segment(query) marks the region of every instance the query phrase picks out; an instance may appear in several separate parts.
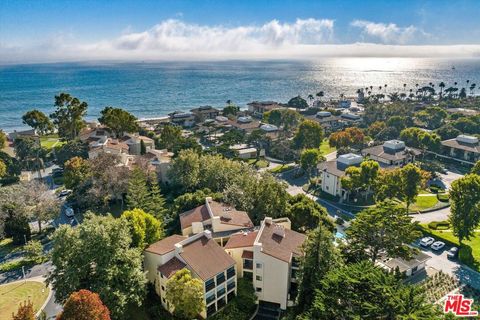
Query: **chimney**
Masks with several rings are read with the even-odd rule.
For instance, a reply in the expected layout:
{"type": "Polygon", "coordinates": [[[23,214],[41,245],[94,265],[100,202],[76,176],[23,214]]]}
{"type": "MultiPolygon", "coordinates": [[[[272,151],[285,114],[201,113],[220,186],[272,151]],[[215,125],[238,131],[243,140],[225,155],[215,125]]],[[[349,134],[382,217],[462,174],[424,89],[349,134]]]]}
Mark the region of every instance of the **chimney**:
{"type": "Polygon", "coordinates": [[[204,234],[208,239],[212,239],[212,232],[210,230],[206,230],[205,229],[204,234]]]}
{"type": "Polygon", "coordinates": [[[181,243],[177,243],[173,246],[175,246],[175,253],[178,254],[182,253],[183,251],[183,245],[181,243]]]}
{"type": "Polygon", "coordinates": [[[265,217],[264,221],[265,223],[266,224],[270,224],[268,225],[272,224],[272,217],[265,217]]]}

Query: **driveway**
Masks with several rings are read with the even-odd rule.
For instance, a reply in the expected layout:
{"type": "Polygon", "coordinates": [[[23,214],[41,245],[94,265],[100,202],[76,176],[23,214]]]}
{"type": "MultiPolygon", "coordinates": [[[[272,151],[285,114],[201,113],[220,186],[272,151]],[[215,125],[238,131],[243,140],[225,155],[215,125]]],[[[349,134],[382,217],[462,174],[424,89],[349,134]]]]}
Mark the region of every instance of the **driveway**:
{"type": "Polygon", "coordinates": [[[426,263],[426,265],[437,270],[442,271],[455,277],[461,282],[469,285],[479,290],[480,290],[480,273],[458,262],[458,260],[449,260],[447,257],[447,251],[450,247],[447,246],[442,250],[438,252],[436,251],[416,245],[421,251],[431,257],[426,263]]]}
{"type": "Polygon", "coordinates": [[[413,217],[413,221],[417,221],[420,223],[428,223],[434,221],[441,221],[448,220],[448,216],[450,215],[450,207],[446,207],[438,210],[426,213],[414,214],[410,215],[413,217]]]}
{"type": "Polygon", "coordinates": [[[446,189],[450,189],[451,187],[451,183],[454,181],[459,179],[463,177],[464,175],[457,172],[449,171],[448,170],[446,174],[439,174],[441,181],[438,181],[437,179],[437,184],[441,185],[446,189]]]}

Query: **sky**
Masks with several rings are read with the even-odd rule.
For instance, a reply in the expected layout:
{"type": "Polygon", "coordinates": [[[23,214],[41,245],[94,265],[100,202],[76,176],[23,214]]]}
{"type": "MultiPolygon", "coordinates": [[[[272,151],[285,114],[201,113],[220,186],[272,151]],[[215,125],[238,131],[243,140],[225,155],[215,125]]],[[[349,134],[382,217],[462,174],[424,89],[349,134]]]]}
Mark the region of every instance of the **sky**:
{"type": "Polygon", "coordinates": [[[0,63],[106,60],[174,60],[310,58],[328,56],[397,56],[420,57],[480,57],[480,0],[433,1],[413,0],[314,1],[298,0],[287,1],[237,0],[196,0],[150,0],[106,0],[50,1],[1,0],[0,5],[0,63]]]}

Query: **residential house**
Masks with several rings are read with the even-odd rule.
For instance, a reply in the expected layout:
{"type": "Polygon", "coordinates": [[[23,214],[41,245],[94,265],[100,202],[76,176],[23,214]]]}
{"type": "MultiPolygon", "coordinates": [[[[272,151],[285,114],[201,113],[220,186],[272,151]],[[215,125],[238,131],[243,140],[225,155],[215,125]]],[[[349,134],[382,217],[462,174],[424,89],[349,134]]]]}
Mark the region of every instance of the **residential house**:
{"type": "Polygon", "coordinates": [[[214,314],[236,296],[237,284],[237,273],[235,261],[213,240],[211,231],[206,230],[188,238],[182,236],[174,235],[161,240],[149,246],[144,253],[144,267],[148,281],[154,284],[155,290],[160,297],[162,306],[173,313],[173,307],[166,298],[166,292],[167,282],[176,272],[185,268],[191,271],[193,277],[200,280],[203,284],[203,292],[205,308],[201,315],[204,319],[214,314]]]}
{"type": "Polygon", "coordinates": [[[262,117],[264,113],[272,110],[277,109],[283,108],[284,107],[280,104],[276,102],[272,101],[263,101],[265,102],[253,101],[255,102],[247,103],[249,112],[256,116],[262,117]]]}
{"type": "Polygon", "coordinates": [[[32,139],[39,144],[40,144],[40,137],[37,133],[35,129],[30,129],[28,130],[19,131],[15,130],[13,132],[9,133],[8,134],[8,139],[13,142],[17,139],[20,138],[30,138],[32,139]]]}
{"type": "Polygon", "coordinates": [[[343,128],[345,124],[341,117],[332,115],[332,113],[328,111],[321,111],[316,113],[316,115],[306,117],[309,119],[318,122],[326,132],[332,132],[337,130],[343,128]]]}
{"type": "Polygon", "coordinates": [[[303,254],[301,248],[307,236],[290,229],[290,222],[289,218],[274,219],[267,217],[262,222],[258,231],[242,232],[232,235],[225,247],[225,251],[235,260],[239,277],[252,278],[256,294],[260,302],[264,301],[278,305],[281,309],[285,309],[289,306],[293,306],[298,289],[297,278],[299,267],[298,260],[303,254]]]}
{"type": "Polygon", "coordinates": [[[349,154],[340,155],[336,160],[323,162],[318,165],[319,172],[321,172],[321,181],[322,179],[321,187],[323,191],[331,195],[340,197],[340,199],[346,199],[348,193],[341,187],[341,178],[345,175],[345,171],[348,167],[352,166],[356,166],[360,165],[363,160],[362,156],[351,153],[347,153],[349,154]]]}
{"type": "Polygon", "coordinates": [[[88,138],[89,146],[89,150],[88,152],[89,158],[96,158],[100,152],[113,154],[122,157],[122,155],[128,155],[129,150],[129,146],[125,143],[117,139],[113,139],[106,136],[99,137],[101,138],[92,137],[88,138]]]}
{"type": "Polygon", "coordinates": [[[376,161],[383,167],[400,167],[405,165],[411,162],[414,162],[416,157],[423,153],[418,149],[412,148],[408,148],[403,141],[397,140],[390,140],[383,143],[383,145],[379,145],[366,148],[361,151],[362,156],[369,158],[376,161]]]}
{"type": "Polygon", "coordinates": [[[270,137],[268,138],[274,139],[278,138],[279,133],[279,129],[277,126],[270,124],[264,124],[260,126],[260,129],[264,132],[265,132],[266,137],[270,137]]]}
{"type": "Polygon", "coordinates": [[[402,258],[389,258],[385,256],[378,259],[377,264],[381,267],[391,272],[397,270],[402,273],[409,277],[419,273],[425,270],[426,262],[432,258],[428,255],[420,251],[419,251],[411,257],[413,258],[407,260],[402,258]]]}
{"type": "Polygon", "coordinates": [[[225,123],[235,129],[242,131],[247,134],[251,133],[254,130],[259,128],[260,124],[259,120],[254,119],[250,116],[241,116],[234,120],[229,120],[225,123]]]}
{"type": "Polygon", "coordinates": [[[146,150],[155,149],[155,145],[154,140],[148,137],[139,135],[137,134],[126,134],[121,140],[129,146],[129,153],[133,155],[140,155],[141,153],[141,140],[144,143],[146,150]]]}
{"type": "MultiPolygon", "coordinates": [[[[229,147],[229,149],[234,150],[237,154],[238,158],[243,159],[253,159],[257,157],[258,148],[253,147],[246,144],[237,144],[229,147]]],[[[265,151],[266,150],[262,149],[259,152],[259,156],[261,157],[265,156],[265,151]]]]}
{"type": "Polygon", "coordinates": [[[195,123],[195,118],[194,114],[189,112],[176,111],[174,112],[169,114],[171,123],[184,127],[190,127],[194,125],[195,123]]]}
{"type": "Polygon", "coordinates": [[[220,111],[218,109],[214,108],[211,106],[201,106],[201,107],[193,109],[190,110],[193,115],[194,115],[197,122],[201,122],[208,119],[214,119],[218,116],[220,115],[220,111]]]}
{"type": "Polygon", "coordinates": [[[473,164],[480,159],[480,147],[479,140],[477,137],[465,135],[460,135],[455,138],[446,140],[441,142],[443,155],[468,163],[473,164]]]}
{"type": "Polygon", "coordinates": [[[220,202],[214,201],[211,197],[207,197],[204,204],[186,212],[180,214],[180,222],[182,233],[184,236],[201,233],[205,230],[210,230],[214,239],[222,246],[227,242],[231,234],[235,233],[241,230],[248,230],[253,228],[254,226],[247,212],[238,210],[231,206],[220,202]]]}

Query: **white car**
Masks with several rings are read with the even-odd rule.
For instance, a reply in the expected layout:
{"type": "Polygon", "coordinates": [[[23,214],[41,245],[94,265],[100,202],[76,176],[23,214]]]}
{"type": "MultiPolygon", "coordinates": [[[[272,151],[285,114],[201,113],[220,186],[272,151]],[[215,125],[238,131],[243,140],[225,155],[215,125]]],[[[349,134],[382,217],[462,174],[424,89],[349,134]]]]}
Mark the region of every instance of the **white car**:
{"type": "Polygon", "coordinates": [[[431,249],[437,251],[441,249],[445,246],[445,243],[441,241],[437,241],[435,242],[431,245],[431,249]]]}
{"type": "Polygon", "coordinates": [[[431,237],[425,237],[420,240],[420,245],[424,247],[428,247],[429,246],[433,243],[434,243],[435,239],[431,237]]]}
{"type": "Polygon", "coordinates": [[[65,215],[68,217],[73,217],[74,215],[74,210],[71,208],[69,207],[65,209],[65,215]]]}

